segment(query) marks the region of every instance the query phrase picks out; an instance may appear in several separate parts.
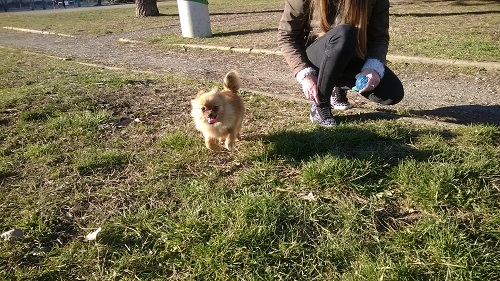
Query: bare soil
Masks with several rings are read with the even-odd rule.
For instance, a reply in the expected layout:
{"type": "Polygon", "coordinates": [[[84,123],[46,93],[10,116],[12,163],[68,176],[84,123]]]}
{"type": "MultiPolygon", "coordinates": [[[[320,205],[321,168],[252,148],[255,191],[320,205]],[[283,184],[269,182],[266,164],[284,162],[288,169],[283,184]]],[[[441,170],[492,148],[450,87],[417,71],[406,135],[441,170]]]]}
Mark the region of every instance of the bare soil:
{"type": "MultiPolygon", "coordinates": [[[[45,35],[0,29],[0,46],[21,48],[26,50],[59,57],[106,66],[153,72],[160,74],[172,74],[204,81],[219,82],[227,71],[233,69],[238,70],[242,76],[244,90],[258,92],[277,98],[300,100],[306,102],[298,85],[282,57],[274,54],[256,54],[237,52],[177,47],[165,49],[144,42],[145,39],[166,34],[180,34],[180,26],[169,26],[165,27],[101,36],[81,36],[73,38],[54,35],[45,35]],[[119,41],[124,38],[139,41],[126,43],[119,41]]],[[[498,88],[499,69],[491,69],[450,66],[425,65],[417,63],[413,62],[389,62],[390,66],[401,79],[405,88],[405,98],[400,104],[393,106],[382,106],[374,104],[353,93],[349,93],[350,100],[358,109],[345,114],[359,114],[359,110],[389,113],[393,116],[416,116],[428,119],[462,124],[479,123],[500,125],[500,102],[498,88]]],[[[275,11],[268,13],[262,13],[251,15],[255,17],[276,17],[275,11]]],[[[222,15],[213,15],[214,22],[222,21],[222,15]]],[[[275,40],[275,36],[266,36],[270,44],[275,40]]]]}

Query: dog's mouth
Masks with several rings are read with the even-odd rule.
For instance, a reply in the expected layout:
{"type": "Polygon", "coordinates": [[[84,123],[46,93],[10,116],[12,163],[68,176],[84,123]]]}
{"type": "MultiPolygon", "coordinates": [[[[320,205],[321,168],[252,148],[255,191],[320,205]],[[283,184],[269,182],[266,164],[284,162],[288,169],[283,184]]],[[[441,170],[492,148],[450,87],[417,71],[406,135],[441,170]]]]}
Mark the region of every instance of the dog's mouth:
{"type": "Polygon", "coordinates": [[[202,110],[203,112],[208,113],[206,116],[206,120],[208,124],[213,124],[217,122],[216,118],[217,118],[219,107],[217,106],[213,106],[210,112],[206,112],[207,110],[208,109],[204,106],[203,105],[202,110]]]}
{"type": "Polygon", "coordinates": [[[216,115],[215,117],[211,116],[207,116],[207,117],[206,119],[209,124],[213,124],[216,123],[216,115]]]}

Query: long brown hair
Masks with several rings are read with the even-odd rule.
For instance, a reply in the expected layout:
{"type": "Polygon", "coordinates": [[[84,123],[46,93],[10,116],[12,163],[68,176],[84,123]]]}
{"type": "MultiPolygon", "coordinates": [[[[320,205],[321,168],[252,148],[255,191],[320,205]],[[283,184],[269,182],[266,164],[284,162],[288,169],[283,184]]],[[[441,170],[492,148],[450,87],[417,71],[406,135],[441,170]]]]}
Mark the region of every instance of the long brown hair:
{"type": "Polygon", "coordinates": [[[356,52],[361,58],[365,58],[367,54],[367,32],[368,10],[368,0],[339,0],[335,8],[335,2],[338,1],[326,0],[311,0],[311,7],[317,9],[317,14],[320,25],[323,31],[326,32],[330,30],[334,24],[347,24],[356,28],[357,32],[357,37],[358,43],[356,52]],[[336,16],[332,17],[332,11],[335,16],[335,9],[336,7],[336,16]]]}

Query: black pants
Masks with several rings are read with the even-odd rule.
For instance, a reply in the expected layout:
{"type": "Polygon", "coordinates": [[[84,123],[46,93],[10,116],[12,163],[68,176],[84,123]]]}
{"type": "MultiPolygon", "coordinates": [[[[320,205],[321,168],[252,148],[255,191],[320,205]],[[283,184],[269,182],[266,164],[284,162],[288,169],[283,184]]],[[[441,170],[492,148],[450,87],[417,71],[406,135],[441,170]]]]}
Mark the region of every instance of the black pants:
{"type": "MultiPolygon", "coordinates": [[[[318,70],[318,93],[321,107],[330,105],[330,97],[334,87],[347,87],[352,88],[355,84],[355,77],[361,70],[365,61],[357,56],[356,51],[357,37],[355,28],[349,25],[338,25],[317,40],[306,49],[307,56],[310,61],[318,70]]],[[[386,105],[392,105],[401,101],[404,95],[404,92],[402,84],[398,77],[385,65],[385,73],[378,86],[372,91],[360,94],[372,101],[386,105]]]]}

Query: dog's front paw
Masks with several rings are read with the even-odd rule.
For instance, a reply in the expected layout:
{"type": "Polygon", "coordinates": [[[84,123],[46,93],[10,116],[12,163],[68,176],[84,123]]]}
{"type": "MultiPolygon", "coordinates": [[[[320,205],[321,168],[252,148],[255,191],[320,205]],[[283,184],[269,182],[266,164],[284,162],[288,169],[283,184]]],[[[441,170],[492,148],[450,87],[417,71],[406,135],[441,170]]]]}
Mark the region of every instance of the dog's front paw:
{"type": "Polygon", "coordinates": [[[228,151],[232,151],[234,150],[235,140],[231,138],[227,138],[225,142],[225,147],[228,151]]]}
{"type": "Polygon", "coordinates": [[[222,149],[222,148],[218,142],[217,140],[210,138],[206,138],[205,140],[205,144],[207,148],[213,151],[221,151],[222,149]]]}

